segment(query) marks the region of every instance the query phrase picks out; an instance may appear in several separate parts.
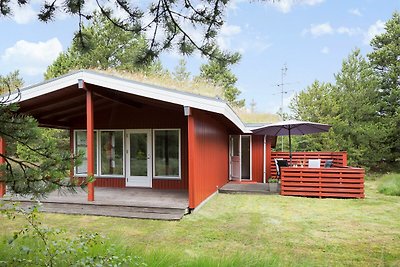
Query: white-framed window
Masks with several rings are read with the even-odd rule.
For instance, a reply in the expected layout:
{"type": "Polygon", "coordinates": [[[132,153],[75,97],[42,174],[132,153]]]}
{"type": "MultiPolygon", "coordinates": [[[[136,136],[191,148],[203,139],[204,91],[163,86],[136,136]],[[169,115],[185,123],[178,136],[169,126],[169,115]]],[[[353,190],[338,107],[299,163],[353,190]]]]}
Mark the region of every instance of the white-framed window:
{"type": "Polygon", "coordinates": [[[100,130],[100,146],[99,150],[100,154],[100,176],[124,176],[124,132],[121,130],[100,130]]]}
{"type": "MultiPolygon", "coordinates": [[[[94,130],[94,175],[98,177],[124,177],[125,170],[124,161],[124,130],[94,130]]],[[[74,130],[74,152],[79,153],[83,155],[82,161],[80,165],[76,166],[74,174],[79,177],[87,175],[87,158],[86,154],[87,144],[87,135],[86,130],[74,130]]]]}
{"type": "Polygon", "coordinates": [[[153,129],[153,174],[154,178],[161,179],[181,179],[181,134],[180,129],[153,129]]]}
{"type": "MultiPolygon", "coordinates": [[[[82,155],[82,159],[81,163],[77,166],[75,166],[75,175],[79,175],[78,176],[82,175],[87,175],[87,135],[86,130],[77,130],[75,131],[74,132],[74,153],[82,155]]],[[[97,143],[98,138],[97,137],[97,131],[94,131],[94,175],[98,175],[97,162],[98,162],[97,143]]]]}

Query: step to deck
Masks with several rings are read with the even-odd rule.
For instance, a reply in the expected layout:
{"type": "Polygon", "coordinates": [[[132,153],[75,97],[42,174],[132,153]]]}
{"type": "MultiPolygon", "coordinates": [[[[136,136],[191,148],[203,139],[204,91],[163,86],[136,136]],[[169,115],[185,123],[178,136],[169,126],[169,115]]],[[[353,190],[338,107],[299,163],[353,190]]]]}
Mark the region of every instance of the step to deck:
{"type": "MultiPolygon", "coordinates": [[[[186,209],[176,208],[152,207],[129,206],[115,205],[104,205],[88,204],[70,203],[48,202],[41,202],[41,207],[38,209],[43,212],[67,214],[84,215],[106,216],[113,217],[145,219],[162,220],[180,220],[186,213],[186,209]]],[[[29,201],[20,201],[21,207],[26,208],[32,206],[33,202],[29,201]]]]}
{"type": "Polygon", "coordinates": [[[263,194],[267,195],[278,194],[280,193],[275,191],[270,191],[268,184],[254,183],[246,183],[242,184],[238,183],[228,183],[219,189],[219,193],[236,194],[263,194]]]}

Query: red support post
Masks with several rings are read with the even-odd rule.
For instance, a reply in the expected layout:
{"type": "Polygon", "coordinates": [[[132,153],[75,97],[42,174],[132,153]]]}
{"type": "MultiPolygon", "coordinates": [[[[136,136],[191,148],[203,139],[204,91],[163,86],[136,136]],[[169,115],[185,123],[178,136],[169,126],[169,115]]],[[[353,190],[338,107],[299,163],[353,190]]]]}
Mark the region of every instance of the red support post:
{"type": "Polygon", "coordinates": [[[271,141],[272,143],[271,137],[268,137],[267,135],[266,142],[266,152],[265,150],[266,155],[265,160],[266,160],[265,164],[266,168],[266,179],[268,182],[269,177],[271,177],[271,166],[272,154],[271,141]]]}
{"type": "MultiPolygon", "coordinates": [[[[0,137],[0,154],[5,155],[6,151],[6,143],[4,139],[5,138],[0,137]]],[[[6,191],[6,186],[5,182],[0,182],[0,198],[1,198],[5,195],[6,191]]],[[[5,159],[4,157],[0,157],[0,165],[5,163],[5,159]]],[[[1,177],[1,172],[0,175],[1,177]]]]}
{"type": "MultiPolygon", "coordinates": [[[[93,94],[92,90],[85,85],[83,81],[80,81],[83,87],[86,91],[86,115],[87,123],[86,127],[87,133],[87,177],[94,177],[94,148],[95,150],[94,143],[94,117],[93,98],[93,94]]],[[[88,186],[88,201],[94,201],[94,183],[89,181],[88,186]]]]}
{"type": "Polygon", "coordinates": [[[192,114],[191,114],[187,116],[187,120],[188,142],[188,179],[189,207],[191,208],[195,208],[195,171],[194,164],[195,158],[194,160],[195,146],[195,126],[194,119],[192,114]]]}

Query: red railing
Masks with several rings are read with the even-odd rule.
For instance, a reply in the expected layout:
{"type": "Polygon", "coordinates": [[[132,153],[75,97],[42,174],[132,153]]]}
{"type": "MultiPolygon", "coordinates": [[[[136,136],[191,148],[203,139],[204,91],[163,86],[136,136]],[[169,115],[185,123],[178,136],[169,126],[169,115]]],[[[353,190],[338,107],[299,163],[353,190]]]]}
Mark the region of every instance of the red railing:
{"type": "MultiPolygon", "coordinates": [[[[347,166],[347,152],[343,151],[344,152],[292,152],[292,164],[297,164],[295,165],[300,166],[302,162],[303,167],[308,167],[308,159],[321,159],[321,166],[322,168],[327,160],[333,160],[333,167],[343,167],[347,166]]],[[[276,178],[276,170],[274,158],[283,158],[289,162],[289,152],[271,152],[271,160],[269,166],[271,170],[271,176],[276,178]]]]}
{"type": "Polygon", "coordinates": [[[285,167],[281,169],[281,195],[290,196],[324,197],[355,198],[364,198],[364,169],[347,167],[321,168],[301,168],[285,167]]]}
{"type": "MultiPolygon", "coordinates": [[[[347,152],[292,152],[292,165],[297,167],[287,167],[281,168],[281,195],[292,196],[322,197],[357,198],[364,198],[364,177],[365,173],[364,169],[347,167],[347,152]],[[308,168],[308,159],[320,159],[321,163],[320,168],[308,168]],[[324,168],[326,160],[333,160],[333,166],[330,168],[324,168]]],[[[276,171],[274,158],[282,158],[289,161],[289,152],[272,152],[270,164],[272,178],[276,176],[276,171]]]]}

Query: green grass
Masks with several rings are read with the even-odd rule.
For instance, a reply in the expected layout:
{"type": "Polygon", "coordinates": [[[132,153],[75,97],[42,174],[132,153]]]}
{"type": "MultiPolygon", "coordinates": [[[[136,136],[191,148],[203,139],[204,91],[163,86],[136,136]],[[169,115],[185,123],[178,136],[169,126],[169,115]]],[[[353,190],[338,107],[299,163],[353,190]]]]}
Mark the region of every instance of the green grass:
{"type": "Polygon", "coordinates": [[[380,177],[378,189],[380,193],[391,196],[400,196],[400,174],[394,173],[384,175],[381,179],[380,177]]]}
{"type": "MultiPolygon", "coordinates": [[[[150,266],[400,266],[400,198],[387,196],[377,193],[378,181],[368,180],[366,184],[366,198],[361,200],[300,198],[296,197],[241,195],[218,194],[197,212],[184,218],[178,222],[142,220],[88,216],[81,216],[50,214],[43,214],[43,220],[50,226],[66,228],[71,235],[77,235],[81,229],[98,232],[109,237],[109,242],[117,244],[119,253],[126,255],[139,255],[150,266]]],[[[0,234],[3,244],[0,248],[0,259],[8,253],[6,241],[16,229],[21,226],[22,221],[13,222],[0,218],[0,234]]]]}

